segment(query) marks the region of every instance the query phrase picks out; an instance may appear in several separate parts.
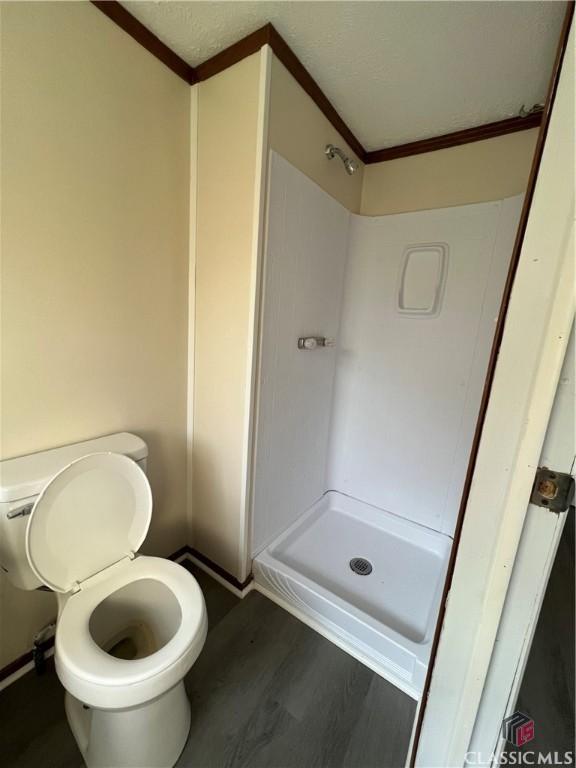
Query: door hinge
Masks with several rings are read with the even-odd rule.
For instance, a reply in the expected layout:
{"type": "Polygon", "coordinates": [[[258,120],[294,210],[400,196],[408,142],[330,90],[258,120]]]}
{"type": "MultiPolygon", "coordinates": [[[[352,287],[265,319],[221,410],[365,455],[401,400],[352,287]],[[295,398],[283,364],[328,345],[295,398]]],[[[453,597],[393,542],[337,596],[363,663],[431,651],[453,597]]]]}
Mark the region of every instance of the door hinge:
{"type": "Polygon", "coordinates": [[[536,472],[535,479],[530,499],[531,503],[548,509],[557,513],[567,511],[573,502],[574,494],[574,477],[570,474],[556,471],[543,467],[539,467],[536,472]]]}

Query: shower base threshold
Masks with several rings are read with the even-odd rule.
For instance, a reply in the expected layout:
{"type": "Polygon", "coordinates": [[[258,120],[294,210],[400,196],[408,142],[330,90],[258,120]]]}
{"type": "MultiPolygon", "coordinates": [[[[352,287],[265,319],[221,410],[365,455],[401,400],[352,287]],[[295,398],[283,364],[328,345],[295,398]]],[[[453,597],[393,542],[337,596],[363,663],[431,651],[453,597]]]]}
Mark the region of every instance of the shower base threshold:
{"type": "Polygon", "coordinates": [[[452,540],[447,536],[337,492],[329,492],[253,560],[256,588],[289,610],[415,699],[419,699],[423,688],[452,540]]]}

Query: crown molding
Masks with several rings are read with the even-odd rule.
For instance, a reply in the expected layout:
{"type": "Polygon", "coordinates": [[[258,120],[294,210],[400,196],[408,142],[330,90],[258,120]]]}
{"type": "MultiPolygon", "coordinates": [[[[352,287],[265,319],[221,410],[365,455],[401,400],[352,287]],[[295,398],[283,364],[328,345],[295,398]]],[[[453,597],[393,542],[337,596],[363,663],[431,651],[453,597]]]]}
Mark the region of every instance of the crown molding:
{"type": "Polygon", "coordinates": [[[421,140],[378,150],[366,152],[364,160],[366,164],[377,163],[438,150],[470,143],[529,129],[539,127],[542,119],[542,112],[536,112],[523,117],[514,117],[485,124],[479,126],[421,140]]]}
{"type": "Polygon", "coordinates": [[[267,24],[258,29],[196,66],[195,73],[198,81],[202,82],[216,75],[251,55],[257,52],[265,45],[269,43],[270,30],[271,24],[267,24]]]}
{"type": "Polygon", "coordinates": [[[289,46],[277,31],[272,24],[268,24],[269,37],[268,43],[277,57],[312,100],[361,161],[365,161],[366,151],[360,142],[342,118],[319,86],[289,46]]]}
{"type": "Polygon", "coordinates": [[[356,137],[311,75],[272,24],[268,23],[197,66],[193,67],[183,60],[140,22],[122,5],[115,0],[90,0],[92,4],[186,82],[192,84],[205,81],[260,50],[265,45],[269,45],[274,53],[363,163],[371,164],[466,144],[541,126],[542,112],[522,117],[513,117],[442,135],[378,150],[367,151],[356,137]]]}

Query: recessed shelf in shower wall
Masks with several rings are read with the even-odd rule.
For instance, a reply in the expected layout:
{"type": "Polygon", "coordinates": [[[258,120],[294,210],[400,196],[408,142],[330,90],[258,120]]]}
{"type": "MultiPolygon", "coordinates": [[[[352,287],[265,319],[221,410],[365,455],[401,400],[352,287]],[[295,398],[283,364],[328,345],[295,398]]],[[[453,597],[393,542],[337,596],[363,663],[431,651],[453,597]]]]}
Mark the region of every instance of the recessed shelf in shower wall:
{"type": "Polygon", "coordinates": [[[402,258],[397,303],[398,312],[403,315],[419,317],[436,317],[440,311],[447,273],[448,259],[448,245],[444,243],[425,244],[411,245],[406,248],[402,258]]]}

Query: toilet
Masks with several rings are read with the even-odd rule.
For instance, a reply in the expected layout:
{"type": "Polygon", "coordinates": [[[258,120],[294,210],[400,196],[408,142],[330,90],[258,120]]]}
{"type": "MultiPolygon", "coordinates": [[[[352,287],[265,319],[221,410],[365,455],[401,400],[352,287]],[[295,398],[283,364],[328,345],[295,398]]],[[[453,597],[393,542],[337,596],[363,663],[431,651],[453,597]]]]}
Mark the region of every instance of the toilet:
{"type": "Polygon", "coordinates": [[[137,436],[123,433],[0,463],[0,566],[15,585],[27,590],[45,586],[57,594],[58,608],[55,642],[55,663],[57,674],[66,691],[65,704],[68,721],[88,768],[164,768],[175,764],[188,738],[191,714],[183,680],[201,651],[207,634],[207,619],[203,593],[193,576],[180,565],[162,558],[137,555],[150,526],[153,496],[145,472],[147,448],[137,436]]]}

